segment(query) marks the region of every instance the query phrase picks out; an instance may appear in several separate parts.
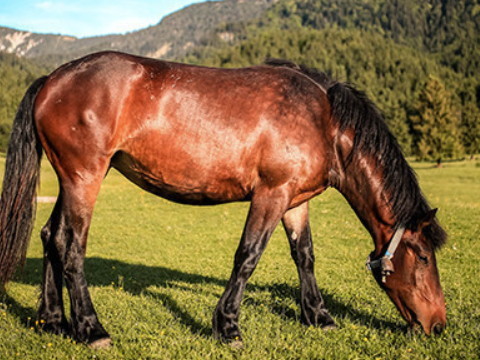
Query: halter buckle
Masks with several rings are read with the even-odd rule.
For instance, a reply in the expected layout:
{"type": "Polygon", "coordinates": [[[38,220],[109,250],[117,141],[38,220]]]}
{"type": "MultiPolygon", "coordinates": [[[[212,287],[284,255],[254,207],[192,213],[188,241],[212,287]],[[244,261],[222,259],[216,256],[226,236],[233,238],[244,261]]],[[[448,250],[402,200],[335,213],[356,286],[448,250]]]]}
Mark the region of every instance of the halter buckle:
{"type": "Polygon", "coordinates": [[[383,256],[376,260],[372,260],[373,252],[368,256],[366,262],[366,266],[367,270],[373,271],[374,269],[379,268],[381,269],[382,282],[385,283],[386,281],[386,277],[395,272],[394,266],[391,260],[402,237],[406,227],[401,226],[397,228],[394,234],[387,250],[383,256]]]}

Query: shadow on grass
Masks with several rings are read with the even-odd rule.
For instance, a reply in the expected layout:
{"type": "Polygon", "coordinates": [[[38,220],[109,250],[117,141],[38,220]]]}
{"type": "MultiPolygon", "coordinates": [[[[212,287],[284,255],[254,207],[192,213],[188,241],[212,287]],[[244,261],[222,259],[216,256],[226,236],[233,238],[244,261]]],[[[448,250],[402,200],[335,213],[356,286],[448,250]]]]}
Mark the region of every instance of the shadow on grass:
{"type": "Polygon", "coordinates": [[[0,296],[0,301],[8,306],[8,310],[7,311],[16,316],[21,324],[27,328],[32,327],[35,321],[36,317],[36,310],[32,307],[26,307],[21,304],[7,293],[3,292],[0,296]]]}
{"type": "MultiPolygon", "coordinates": [[[[153,286],[161,288],[175,288],[200,294],[206,294],[202,284],[212,284],[223,288],[215,295],[219,297],[228,280],[184,272],[159,266],[149,266],[138,264],[131,264],[116,260],[94,257],[85,259],[85,266],[88,283],[93,286],[102,286],[121,285],[125,291],[133,295],[143,294],[155,298],[165,306],[179,322],[189,328],[192,333],[209,338],[212,333],[210,326],[206,326],[192,316],[175,300],[169,295],[155,291],[151,291],[149,287],[153,286]],[[201,285],[194,288],[187,287],[189,285],[201,285]],[[183,287],[180,283],[189,284],[183,287]]],[[[320,289],[327,307],[332,315],[336,317],[346,318],[353,322],[379,329],[388,329],[395,331],[399,329],[399,324],[377,318],[340,301],[332,294],[324,290],[320,289]]],[[[252,292],[258,291],[270,293],[271,302],[263,305],[270,307],[272,312],[286,319],[299,321],[299,312],[292,309],[275,301],[275,299],[282,298],[299,300],[299,290],[287,284],[278,283],[266,286],[247,284],[247,291],[252,292]]],[[[28,258],[25,267],[16,281],[31,285],[39,286],[41,281],[41,269],[44,261],[39,258],[28,258]]],[[[34,318],[36,309],[24,307],[6,294],[5,303],[10,304],[10,312],[19,318],[21,322],[28,326],[29,318],[34,318]]],[[[261,305],[250,297],[244,304],[261,305]]]]}

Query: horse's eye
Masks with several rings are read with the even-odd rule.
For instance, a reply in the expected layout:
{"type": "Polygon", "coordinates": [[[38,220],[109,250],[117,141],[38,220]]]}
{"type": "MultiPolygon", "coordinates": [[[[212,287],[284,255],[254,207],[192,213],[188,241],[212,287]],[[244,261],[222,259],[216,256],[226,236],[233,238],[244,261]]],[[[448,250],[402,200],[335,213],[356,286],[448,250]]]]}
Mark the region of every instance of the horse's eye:
{"type": "Polygon", "coordinates": [[[428,264],[428,257],[426,256],[421,255],[417,255],[418,258],[422,263],[427,264],[428,264]]]}

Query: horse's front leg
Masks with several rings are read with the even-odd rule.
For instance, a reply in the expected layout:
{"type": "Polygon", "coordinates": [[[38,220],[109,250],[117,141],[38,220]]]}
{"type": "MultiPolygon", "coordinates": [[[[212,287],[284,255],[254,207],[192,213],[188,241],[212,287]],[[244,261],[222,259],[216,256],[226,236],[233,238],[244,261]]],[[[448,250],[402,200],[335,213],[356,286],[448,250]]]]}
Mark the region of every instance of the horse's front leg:
{"type": "Polygon", "coordinates": [[[237,249],[234,260],[234,266],[231,276],[224,292],[220,299],[213,316],[213,332],[215,337],[226,342],[231,342],[235,344],[241,344],[241,336],[238,324],[239,310],[242,297],[247,281],[253,272],[273,231],[288,207],[289,197],[287,192],[283,189],[264,189],[256,192],[253,196],[249,212],[238,249],[237,249]]]}
{"type": "Polygon", "coordinates": [[[320,326],[326,329],[330,329],[335,327],[335,323],[326,308],[322,297],[318,288],[314,272],[314,256],[311,232],[309,223],[308,210],[308,203],[306,202],[299,206],[286,212],[282,219],[283,224],[290,244],[291,254],[297,268],[300,280],[301,292],[301,319],[303,323],[307,325],[320,326]]]}

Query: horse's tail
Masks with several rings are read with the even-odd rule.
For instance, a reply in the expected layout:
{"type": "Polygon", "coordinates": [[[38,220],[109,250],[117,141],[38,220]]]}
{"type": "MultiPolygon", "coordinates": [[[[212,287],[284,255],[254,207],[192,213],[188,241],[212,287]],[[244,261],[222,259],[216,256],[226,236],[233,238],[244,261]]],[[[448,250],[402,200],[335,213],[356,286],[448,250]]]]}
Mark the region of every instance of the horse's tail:
{"type": "Polygon", "coordinates": [[[48,77],[43,77],[38,79],[29,87],[18,108],[8,146],[3,186],[0,201],[0,283],[1,287],[12,278],[17,266],[24,263],[27,249],[32,230],[36,206],[36,190],[39,179],[42,148],[37,135],[33,117],[33,110],[36,97],[48,77]]]}

